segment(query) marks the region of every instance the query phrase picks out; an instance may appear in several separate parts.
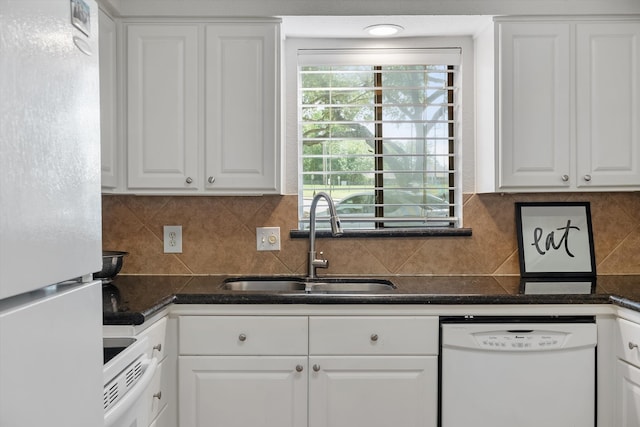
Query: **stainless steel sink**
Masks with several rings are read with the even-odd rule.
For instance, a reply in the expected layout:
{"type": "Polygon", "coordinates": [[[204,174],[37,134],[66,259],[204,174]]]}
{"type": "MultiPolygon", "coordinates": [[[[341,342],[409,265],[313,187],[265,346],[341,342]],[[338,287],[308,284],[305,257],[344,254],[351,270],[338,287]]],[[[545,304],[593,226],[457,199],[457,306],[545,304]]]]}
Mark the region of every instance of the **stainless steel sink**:
{"type": "Polygon", "coordinates": [[[264,279],[232,279],[224,282],[221,286],[223,290],[242,291],[256,291],[279,292],[305,292],[306,284],[302,281],[283,279],[264,279]]]}
{"type": "Polygon", "coordinates": [[[395,287],[391,282],[385,281],[346,281],[332,282],[323,281],[319,282],[313,282],[307,283],[308,292],[313,293],[377,293],[394,291],[395,287]]]}
{"type": "Polygon", "coordinates": [[[347,294],[350,293],[368,293],[373,294],[390,292],[397,288],[389,280],[367,279],[352,279],[338,278],[310,280],[295,278],[276,279],[266,278],[237,278],[226,280],[221,286],[222,289],[231,291],[252,292],[305,293],[311,294],[316,293],[330,294],[335,293],[347,294]]]}

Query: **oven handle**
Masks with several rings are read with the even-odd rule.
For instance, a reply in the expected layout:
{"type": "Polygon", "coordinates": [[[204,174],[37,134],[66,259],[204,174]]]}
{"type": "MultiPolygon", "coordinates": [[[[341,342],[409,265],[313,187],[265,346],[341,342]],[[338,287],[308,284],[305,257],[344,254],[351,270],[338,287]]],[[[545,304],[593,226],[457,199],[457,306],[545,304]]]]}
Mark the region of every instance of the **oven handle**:
{"type": "Polygon", "coordinates": [[[146,367],[145,371],[138,382],[124,395],[122,399],[113,406],[104,416],[104,427],[110,427],[127,411],[137,404],[141,396],[150,384],[158,365],[158,361],[155,357],[142,363],[147,366],[146,367]]]}

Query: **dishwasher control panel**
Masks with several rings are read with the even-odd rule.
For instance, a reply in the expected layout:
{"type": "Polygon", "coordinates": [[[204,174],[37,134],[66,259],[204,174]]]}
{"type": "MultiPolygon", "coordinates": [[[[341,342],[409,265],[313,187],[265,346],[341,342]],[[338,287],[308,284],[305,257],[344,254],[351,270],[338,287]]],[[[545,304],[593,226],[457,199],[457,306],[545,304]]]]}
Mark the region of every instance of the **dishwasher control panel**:
{"type": "Polygon", "coordinates": [[[473,335],[478,347],[479,348],[497,351],[501,350],[508,351],[518,351],[547,350],[562,349],[565,341],[566,333],[554,331],[518,330],[503,330],[499,331],[473,333],[473,335]]]}

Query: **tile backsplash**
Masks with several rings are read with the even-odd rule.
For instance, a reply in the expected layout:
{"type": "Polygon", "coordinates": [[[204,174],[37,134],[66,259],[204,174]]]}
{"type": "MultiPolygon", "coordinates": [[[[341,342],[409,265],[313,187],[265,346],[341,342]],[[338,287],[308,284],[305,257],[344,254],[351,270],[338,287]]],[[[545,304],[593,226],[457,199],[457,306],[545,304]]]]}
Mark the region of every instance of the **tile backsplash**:
{"type": "MultiPolygon", "coordinates": [[[[103,249],[129,251],[121,274],[226,274],[231,275],[306,274],[308,239],[290,239],[288,231],[297,227],[297,196],[223,197],[103,195],[103,249]],[[273,226],[281,228],[281,251],[256,252],[256,227],[273,226]],[[163,254],[163,225],[183,225],[183,254],[163,254]]],[[[519,270],[514,203],[533,201],[590,201],[591,207],[597,269],[599,275],[640,274],[640,192],[610,193],[477,194],[466,194],[464,200],[464,227],[472,229],[472,237],[353,238],[317,239],[317,251],[323,251],[330,264],[328,270],[321,270],[320,274],[347,275],[519,275],[519,270]]]]}

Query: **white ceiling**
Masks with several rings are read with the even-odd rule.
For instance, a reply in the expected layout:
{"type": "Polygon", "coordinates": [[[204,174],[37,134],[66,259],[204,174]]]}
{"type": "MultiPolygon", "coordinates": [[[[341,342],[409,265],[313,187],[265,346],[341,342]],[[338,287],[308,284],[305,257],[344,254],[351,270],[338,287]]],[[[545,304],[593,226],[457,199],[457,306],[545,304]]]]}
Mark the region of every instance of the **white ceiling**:
{"type": "Polygon", "coordinates": [[[395,16],[283,16],[282,32],[285,37],[313,37],[368,38],[372,37],[362,31],[365,27],[376,24],[395,24],[404,27],[404,31],[392,37],[453,36],[475,35],[492,23],[492,17],[483,15],[432,15],[428,16],[412,15],[399,15],[395,16]]]}

